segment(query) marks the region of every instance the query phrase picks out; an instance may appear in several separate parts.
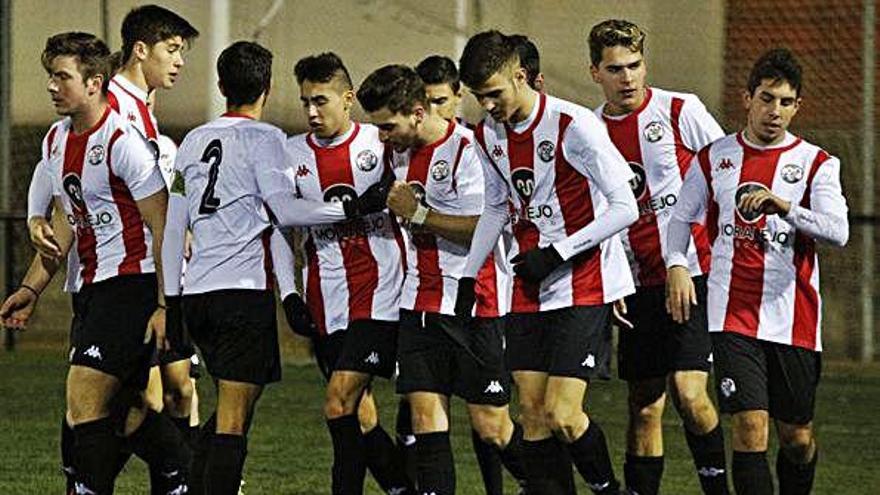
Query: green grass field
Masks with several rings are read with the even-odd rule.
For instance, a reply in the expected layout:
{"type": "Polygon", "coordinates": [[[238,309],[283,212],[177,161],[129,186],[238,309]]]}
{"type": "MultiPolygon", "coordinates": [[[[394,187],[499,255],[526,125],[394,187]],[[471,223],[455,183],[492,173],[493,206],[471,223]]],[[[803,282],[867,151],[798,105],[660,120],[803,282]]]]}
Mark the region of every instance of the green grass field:
{"type": "MultiPolygon", "coordinates": [[[[58,427],[64,402],[63,381],[66,370],[64,352],[26,346],[13,353],[0,353],[0,494],[61,494],[64,480],[58,468],[58,427]]],[[[331,447],[321,416],[322,380],[314,366],[287,364],[282,382],[268,389],[258,407],[249,445],[249,454],[245,474],[247,495],[266,494],[328,494],[331,447]]],[[[880,366],[860,366],[842,363],[826,364],[819,395],[817,416],[821,458],[814,494],[876,494],[880,493],[880,385],[880,366]]],[[[589,398],[588,408],[606,431],[618,475],[622,475],[625,417],[625,386],[621,381],[596,384],[589,398]]],[[[663,494],[699,494],[697,482],[677,417],[669,410],[665,419],[666,463],[662,489],[663,494]]],[[[460,494],[480,494],[482,487],[470,444],[467,419],[461,403],[456,401],[453,410],[453,440],[460,494]]],[[[133,459],[117,483],[117,494],[148,494],[146,471],[141,462],[133,459]]],[[[390,383],[379,383],[376,388],[383,424],[393,431],[396,400],[390,383]]],[[[212,404],[210,381],[201,380],[204,416],[212,404]]],[[[366,493],[381,493],[370,479],[366,493]]],[[[579,493],[590,493],[584,484],[580,484],[579,493]]],[[[516,493],[511,482],[506,493],[516,493]]]]}

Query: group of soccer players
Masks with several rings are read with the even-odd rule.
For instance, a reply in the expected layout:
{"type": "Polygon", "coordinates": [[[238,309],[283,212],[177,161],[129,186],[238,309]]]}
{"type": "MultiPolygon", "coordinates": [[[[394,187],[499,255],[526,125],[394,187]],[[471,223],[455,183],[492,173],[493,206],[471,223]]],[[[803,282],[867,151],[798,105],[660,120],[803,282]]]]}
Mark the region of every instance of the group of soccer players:
{"type": "Polygon", "coordinates": [[[810,493],[818,455],[811,425],[820,370],[821,320],[816,242],[845,245],[848,229],[837,158],[786,131],[800,104],[801,68],[788,50],[769,50],[755,63],[742,98],[748,119],[743,130],[727,136],[696,96],[647,86],[643,30],[626,20],[605,20],[592,28],[588,37],[590,74],[606,98],[595,111],[545,94],[537,48],[527,37],[486,31],[470,38],[458,63],[435,54],[414,67],[387,64],[368,75],[356,90],[343,61],[332,52],[303,57],[293,69],[310,132],[290,137],[261,118],[272,88],[272,53],[254,42],[237,41],[217,58],[218,85],[227,103],[227,113],[189,132],[163,178],[161,139],[150,107],[157,88],[171,89],[183,66],[182,52],[199,31],[168,9],[151,5],[134,9],[124,18],[119,68],[102,40],[82,32],[49,37],[42,58],[55,111],[64,117],[47,134],[29,193],[29,229],[37,253],[21,285],[0,307],[3,325],[24,328],[44,288],[66,257],[74,311],[61,452],[70,494],[107,494],[132,452],[150,465],[152,494],[238,494],[256,404],[265,385],[280,380],[275,284],[291,329],[311,339],[327,388],[323,410],[333,447],[332,494],[361,494],[367,470],[388,494],[455,494],[456,480],[449,433],[451,396],[466,400],[474,447],[487,494],[502,494],[502,465],[526,494],[575,494],[572,464],[595,494],[657,494],[663,470],[662,415],[668,391],[681,419],[703,493],[729,494],[723,432],[706,388],[713,365],[721,411],[732,414],[732,479],[737,494],[773,494],[766,453],[771,416],[781,443],[776,469],[781,494],[810,493]],[[619,328],[618,372],[630,387],[624,484],[615,475],[603,430],[583,403],[592,380],[609,378],[613,320],[619,328]],[[373,377],[395,377],[400,401],[396,443],[380,424],[370,389],[373,377]],[[196,347],[217,388],[217,410],[199,427],[189,368],[196,347]],[[473,127],[456,117],[465,85],[487,114],[473,127]],[[350,118],[356,102],[367,112],[368,124],[350,118]],[[515,385],[519,416],[512,419],[508,405],[515,385]]]}

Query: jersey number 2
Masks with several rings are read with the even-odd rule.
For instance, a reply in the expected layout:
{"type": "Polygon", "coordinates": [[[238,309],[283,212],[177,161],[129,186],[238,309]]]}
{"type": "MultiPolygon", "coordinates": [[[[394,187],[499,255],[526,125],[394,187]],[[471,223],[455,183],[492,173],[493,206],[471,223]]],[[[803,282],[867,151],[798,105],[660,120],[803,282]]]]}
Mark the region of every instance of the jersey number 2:
{"type": "Polygon", "coordinates": [[[215,196],[215,187],[219,171],[219,166],[222,159],[222,144],[219,139],[215,139],[208,144],[203,153],[201,158],[201,162],[210,165],[208,176],[208,182],[201,199],[199,210],[199,214],[211,214],[217,211],[220,204],[220,199],[215,196]]]}

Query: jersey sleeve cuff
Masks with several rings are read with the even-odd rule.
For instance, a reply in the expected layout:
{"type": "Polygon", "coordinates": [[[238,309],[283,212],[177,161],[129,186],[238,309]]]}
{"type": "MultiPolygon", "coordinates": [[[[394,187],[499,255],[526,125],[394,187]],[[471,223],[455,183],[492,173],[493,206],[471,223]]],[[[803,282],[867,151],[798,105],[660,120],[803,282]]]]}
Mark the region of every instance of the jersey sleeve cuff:
{"type": "Polygon", "coordinates": [[[680,253],[669,253],[666,260],[666,267],[670,268],[674,266],[682,266],[686,268],[689,267],[688,259],[686,254],[680,253]]]}

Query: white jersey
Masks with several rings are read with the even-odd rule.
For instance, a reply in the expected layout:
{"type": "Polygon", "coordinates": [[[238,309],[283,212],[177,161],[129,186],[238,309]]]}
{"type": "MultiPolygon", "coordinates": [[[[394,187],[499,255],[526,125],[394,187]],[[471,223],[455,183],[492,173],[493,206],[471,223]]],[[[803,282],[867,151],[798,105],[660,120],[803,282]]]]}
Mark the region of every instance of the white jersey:
{"type": "Polygon", "coordinates": [[[66,215],[75,233],[75,244],[80,264],[80,272],[72,289],[120,275],[154,272],[151,233],[142,220],[136,201],[146,198],[164,189],[165,185],[157,168],[154,154],[147,141],[108,106],[100,121],[91,129],[79,134],[72,132],[70,118],[65,118],[52,126],[43,143],[44,158],[53,186],[53,195],[60,197],[66,215]]]}
{"type": "Polygon", "coordinates": [[[821,303],[815,235],[805,235],[806,231],[823,225],[835,243],[844,244],[846,235],[841,233],[846,224],[847,207],[841,191],[839,160],[818,147],[788,133],[780,146],[761,148],[747,143],[741,133],[724,137],[699,152],[683,186],[681,207],[676,209],[675,221],[705,220],[712,243],[712,266],[708,281],[708,314],[710,331],[730,331],[762,340],[821,351],[821,303]],[[740,211],[737,206],[742,194],[761,189],[769,190],[775,195],[792,203],[792,210],[786,218],[740,211]],[[804,218],[797,229],[798,215],[804,218]],[[827,219],[817,220],[818,216],[827,215],[827,219]]]}
{"type": "MultiPolygon", "coordinates": [[[[611,140],[627,161],[635,176],[630,183],[639,206],[639,219],[620,234],[629,259],[634,280],[637,286],[663,286],[666,280],[666,229],[684,177],[694,155],[706,145],[724,136],[724,132],[696,95],[666,91],[647,87],[645,100],[640,108],[624,116],[614,117],[603,114],[604,104],[596,110],[596,114],[605,121],[611,140]]],[[[691,275],[708,274],[710,259],[710,248],[705,226],[695,223],[692,227],[692,234],[688,252],[688,263],[691,275]]]]}
{"type": "MultiPolygon", "coordinates": [[[[393,163],[395,175],[409,184],[423,204],[440,213],[461,216],[479,216],[483,209],[484,182],[482,161],[484,156],[475,143],[472,131],[451,121],[444,138],[433,144],[401,153],[394,153],[393,163]]],[[[401,308],[416,311],[453,315],[459,279],[463,274],[469,248],[428,231],[407,230],[406,277],[401,298],[401,308]]],[[[507,313],[509,306],[510,271],[500,238],[494,251],[477,275],[475,288],[476,302],[475,315],[481,317],[500,317],[507,313]]]]}
{"type": "MultiPolygon", "coordinates": [[[[626,186],[632,175],[624,160],[611,142],[601,122],[589,109],[540,93],[531,115],[514,129],[489,117],[476,127],[475,136],[492,162],[495,173],[486,173],[486,201],[496,205],[510,197],[514,206],[512,256],[562,241],[600,217],[607,208],[606,194],[626,186]]],[[[538,312],[573,306],[598,305],[611,302],[634,292],[634,285],[619,236],[611,236],[595,247],[570,257],[573,246],[556,246],[564,259],[572,258],[552,273],[537,286],[514,276],[511,312],[538,312]]]]}
{"type": "MultiPolygon", "coordinates": [[[[304,229],[306,261],[304,280],[306,302],[321,334],[346,329],[351,321],[362,319],[393,321],[399,320],[400,294],[403,278],[403,238],[394,216],[385,211],[349,221],[316,225],[304,229]]],[[[306,200],[330,202],[348,201],[362,193],[371,185],[380,181],[386,165],[385,145],[379,140],[377,127],[353,122],[351,130],[334,142],[322,146],[312,133],[293,136],[287,143],[288,164],[294,169],[297,195],[306,200]]]]}
{"type": "Polygon", "coordinates": [[[122,116],[124,120],[137,130],[149,141],[155,146],[158,146],[159,133],[157,120],[147,104],[147,93],[120,74],[116,74],[110,81],[108,92],[108,101],[113,109],[122,116]]]}
{"type": "MultiPolygon", "coordinates": [[[[187,226],[192,233],[192,255],[186,266],[186,281],[182,293],[188,295],[227,289],[267,290],[273,288],[271,255],[269,247],[271,226],[269,214],[263,202],[263,198],[286,185],[277,180],[285,174],[278,172],[286,166],[283,159],[285,135],[279,128],[238,114],[228,113],[195,129],[186,136],[179,149],[175,163],[175,176],[171,191],[171,205],[166,232],[173,229],[179,237],[187,226]],[[185,201],[185,207],[179,207],[181,200],[185,201]]],[[[179,268],[170,259],[166,264],[166,293],[175,295],[179,291],[179,268]]],[[[168,253],[180,260],[182,253],[168,253]]],[[[292,181],[285,186],[292,188],[292,181]]]]}
{"type": "Polygon", "coordinates": [[[159,152],[157,161],[159,168],[168,188],[170,189],[173,176],[174,165],[178,149],[174,141],[166,135],[159,135],[157,142],[159,152]]]}

